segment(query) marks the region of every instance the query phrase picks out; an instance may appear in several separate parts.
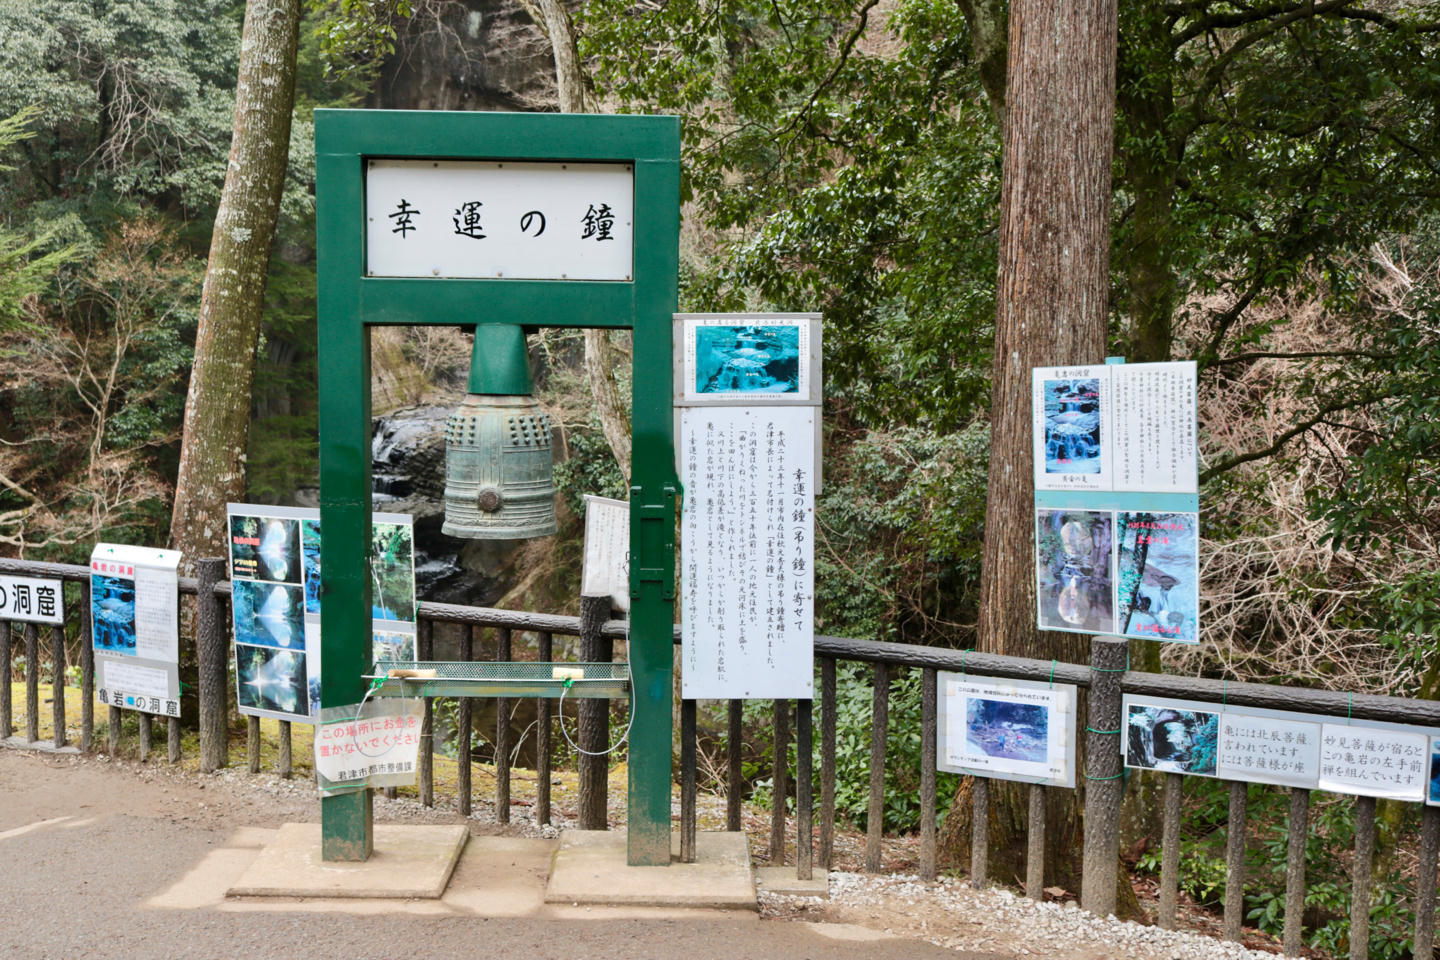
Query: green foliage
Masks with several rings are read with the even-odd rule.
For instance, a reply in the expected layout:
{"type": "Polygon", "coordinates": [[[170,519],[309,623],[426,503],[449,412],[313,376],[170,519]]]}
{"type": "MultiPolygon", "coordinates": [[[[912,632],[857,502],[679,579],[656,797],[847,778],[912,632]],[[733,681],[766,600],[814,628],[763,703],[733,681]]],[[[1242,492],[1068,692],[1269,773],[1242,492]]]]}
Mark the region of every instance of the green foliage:
{"type": "Polygon", "coordinates": [[[597,416],[592,414],[584,426],[570,429],[565,435],[566,459],[555,462],[554,475],[557,492],[571,512],[577,516],[584,517],[584,496],[588,494],[629,501],[629,487],[626,478],[622,475],[605,438],[597,416]]]}
{"type": "MultiPolygon", "coordinates": [[[[1312,796],[1310,828],[1306,841],[1305,940],[1311,948],[1339,956],[1347,950],[1353,892],[1348,855],[1354,844],[1354,799],[1315,792],[1312,796]]],[[[1247,796],[1247,844],[1245,916],[1248,923],[1276,937],[1284,932],[1285,868],[1288,854],[1287,792],[1252,784],[1247,796]]],[[[1227,897],[1225,852],[1228,812],[1228,783],[1188,777],[1180,856],[1180,889],[1201,905],[1218,908],[1227,897]]],[[[1408,891],[1389,870],[1381,868],[1371,886],[1369,955],[1384,960],[1400,960],[1410,955],[1413,915],[1408,891]]],[[[1157,875],[1161,867],[1161,850],[1147,850],[1137,863],[1138,870],[1157,875]]],[[[1395,844],[1395,838],[1386,835],[1382,817],[1378,845],[1382,852],[1395,844]]]]}
{"type": "MultiPolygon", "coordinates": [[[[25,305],[47,288],[62,266],[74,260],[79,254],[78,243],[62,244],[58,239],[68,224],[59,221],[33,225],[29,236],[0,230],[0,332],[25,325],[25,305]]],[[[0,158],[15,145],[36,135],[28,127],[38,114],[37,108],[28,107],[0,121],[0,158]]],[[[13,170],[12,166],[0,163],[0,171],[13,170]]]]}
{"type": "Polygon", "coordinates": [[[633,108],[684,114],[686,188],[722,244],[712,257],[696,258],[687,268],[686,300],[696,309],[737,309],[748,305],[826,311],[827,390],[866,422],[932,420],[944,432],[967,423],[987,389],[988,326],[993,312],[994,218],[998,181],[996,130],[967,65],[968,32],[955,4],[908,0],[868,33],[895,52],[883,57],[858,41],[856,17],[870,18],[871,6],[848,1],[744,3],[721,10],[694,0],[636,9],[625,0],[591,0],[583,14],[582,53],[595,60],[598,85],[633,108]],[[634,52],[658,47],[674,55],[635,57],[634,52]]]}
{"type": "Polygon", "coordinates": [[[976,612],[988,457],[988,428],[980,424],[942,436],[919,427],[827,437],[829,467],[817,506],[817,630],[842,635],[921,643],[959,644],[976,612]]]}
{"type": "Polygon", "coordinates": [[[395,21],[411,17],[415,11],[409,0],[307,0],[307,10],[316,21],[310,33],[327,77],[356,80],[373,80],[385,58],[395,51],[395,21]]]}

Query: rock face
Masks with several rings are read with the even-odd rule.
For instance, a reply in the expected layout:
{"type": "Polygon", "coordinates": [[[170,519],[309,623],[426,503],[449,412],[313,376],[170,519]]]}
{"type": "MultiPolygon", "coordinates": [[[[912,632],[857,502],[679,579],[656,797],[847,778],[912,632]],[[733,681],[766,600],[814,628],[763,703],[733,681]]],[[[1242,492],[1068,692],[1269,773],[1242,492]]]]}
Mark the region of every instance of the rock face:
{"type": "Polygon", "coordinates": [[[520,111],[554,111],[556,104],[553,60],[548,40],[515,0],[459,0],[442,5],[437,15],[419,14],[402,27],[394,55],[386,62],[369,106],[382,108],[405,109],[520,111]]]}

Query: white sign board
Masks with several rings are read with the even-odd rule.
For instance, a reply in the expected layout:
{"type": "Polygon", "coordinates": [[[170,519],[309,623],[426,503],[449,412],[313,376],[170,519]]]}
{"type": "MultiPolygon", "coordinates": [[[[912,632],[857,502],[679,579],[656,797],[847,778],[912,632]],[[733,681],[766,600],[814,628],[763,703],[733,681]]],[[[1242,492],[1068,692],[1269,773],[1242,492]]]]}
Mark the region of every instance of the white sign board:
{"type": "Polygon", "coordinates": [[[610,596],[613,609],[628,612],[630,603],[628,569],[629,531],[629,507],[628,502],[586,494],[585,499],[585,527],[581,594],[587,596],[610,596]]]}
{"type": "Polygon", "coordinates": [[[1427,785],[1440,803],[1435,781],[1440,771],[1431,758],[1436,729],[1373,721],[1345,722],[1321,715],[1181,700],[1163,700],[1126,695],[1122,701],[1125,720],[1124,761],[1127,767],[1259,783],[1268,783],[1417,802],[1427,799],[1427,785]]]}
{"type": "Polygon", "coordinates": [[[368,276],[630,281],[633,275],[633,165],[612,163],[542,163],[479,161],[378,160],[366,161],[366,268],[368,276]]]}
{"type": "Polygon", "coordinates": [[[1244,714],[1226,710],[1222,713],[1219,726],[1218,776],[1227,779],[1305,787],[1314,787],[1320,772],[1321,727],[1318,723],[1244,714]]]}
{"type": "Polygon", "coordinates": [[[91,583],[92,639],[97,671],[97,698],[107,705],[178,717],[180,689],[178,670],[178,568],[181,552],[102,543],[95,546],[90,561],[91,583]]]}
{"type": "Polygon", "coordinates": [[[716,407],[682,407],[678,456],[685,493],[681,536],[682,696],[688,699],[809,698],[813,697],[814,451],[820,411],[813,407],[716,407]]]}
{"type": "Polygon", "coordinates": [[[1424,801],[1428,782],[1429,738],[1422,734],[1355,726],[1343,723],[1325,723],[1321,731],[1322,749],[1319,788],[1340,793],[1415,801],[1424,801]]]}
{"type": "Polygon", "coordinates": [[[1028,681],[972,678],[942,671],[937,678],[940,686],[938,768],[944,771],[1072,788],[1075,784],[1076,752],[1076,686],[1028,681]]]}
{"type": "Polygon", "coordinates": [[[41,623],[64,624],[63,593],[63,581],[52,579],[5,576],[0,576],[0,620],[14,620],[41,623]]]}
{"type": "Polygon", "coordinates": [[[418,754],[424,705],[421,697],[386,700],[373,700],[363,705],[363,717],[355,705],[325,708],[321,713],[315,736],[315,762],[322,794],[345,791],[360,786],[383,787],[416,784],[418,754]]]}
{"type": "Polygon", "coordinates": [[[1125,364],[1033,368],[1032,397],[1035,490],[1085,490],[1190,494],[1198,493],[1198,472],[1196,363],[1191,360],[1165,363],[1125,364]]]}

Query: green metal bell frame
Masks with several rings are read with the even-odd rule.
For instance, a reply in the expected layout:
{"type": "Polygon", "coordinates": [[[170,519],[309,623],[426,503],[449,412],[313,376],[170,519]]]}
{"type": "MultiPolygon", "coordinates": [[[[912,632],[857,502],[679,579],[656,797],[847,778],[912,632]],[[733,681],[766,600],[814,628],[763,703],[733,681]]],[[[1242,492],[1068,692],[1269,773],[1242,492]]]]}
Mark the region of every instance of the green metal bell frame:
{"type": "Polygon", "coordinates": [[[467,398],[445,423],[446,452],[445,521],[441,532],[448,536],[472,539],[525,539],[557,533],[550,420],[534,399],[523,330],[518,326],[494,324],[476,328],[467,398]]]}

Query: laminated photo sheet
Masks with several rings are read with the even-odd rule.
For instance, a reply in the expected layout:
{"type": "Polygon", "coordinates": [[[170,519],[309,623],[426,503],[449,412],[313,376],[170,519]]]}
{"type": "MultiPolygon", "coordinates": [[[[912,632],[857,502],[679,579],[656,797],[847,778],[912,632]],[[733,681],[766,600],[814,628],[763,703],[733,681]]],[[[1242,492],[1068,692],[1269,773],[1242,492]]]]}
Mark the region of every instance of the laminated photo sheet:
{"type": "Polygon", "coordinates": [[[1429,805],[1440,806],[1440,736],[1432,736],[1429,745],[1429,779],[1425,802],[1429,805]]]}
{"type": "MultiPolygon", "coordinates": [[[[320,708],[321,675],[320,614],[321,539],[319,509],[227,503],[237,681],[237,701],[241,714],[312,723],[320,708]]],[[[372,517],[372,660],[416,660],[413,520],[409,515],[374,513],[372,517]]]]}
{"type": "Polygon", "coordinates": [[[314,744],[317,779],[321,795],[327,796],[350,792],[359,787],[387,787],[412,786],[417,782],[419,745],[424,712],[424,698],[371,699],[363,704],[324,708],[319,715],[314,744]]]}
{"type": "Polygon", "coordinates": [[[1124,758],[1126,767],[1380,797],[1416,802],[1427,799],[1427,758],[1433,767],[1436,729],[1373,721],[1346,722],[1322,715],[1257,708],[1239,708],[1197,701],[1161,699],[1126,695],[1123,700],[1124,758]]]}
{"type": "Polygon", "coordinates": [[[1035,528],[1037,623],[1040,629],[1146,638],[1195,644],[1199,639],[1199,514],[1036,507],[1035,528]]]}
{"type": "Polygon", "coordinates": [[[681,320],[681,399],[694,402],[759,403],[782,401],[811,401],[812,381],[819,381],[812,368],[812,353],[818,352],[819,343],[812,344],[812,317],[808,315],[684,315],[681,320]]]}
{"type": "MultiPolygon", "coordinates": [[[[318,695],[312,698],[310,679],[312,672],[318,688],[318,663],[312,664],[306,617],[307,575],[301,521],[318,517],[318,510],[232,503],[227,505],[228,550],[232,588],[231,608],[235,658],[237,706],[240,714],[311,723],[312,709],[318,708],[318,695]]],[[[318,591],[318,577],[311,588],[318,591]]]]}
{"type": "Polygon", "coordinates": [[[1032,402],[1035,490],[1112,491],[1190,494],[1198,493],[1198,465],[1196,365],[1192,360],[1166,363],[1081,365],[1033,368],[1032,373],[1032,402]]]}
{"type": "Polygon", "coordinates": [[[1028,681],[970,677],[941,671],[937,676],[939,687],[937,766],[942,771],[1054,786],[1074,787],[1076,772],[1076,688],[1072,685],[1028,681]]]}
{"type": "Polygon", "coordinates": [[[179,716],[180,685],[178,672],[179,638],[178,567],[183,554],[177,551],[102,543],[95,545],[90,559],[92,644],[97,668],[96,686],[97,700],[107,705],[167,716],[179,716]]]}

